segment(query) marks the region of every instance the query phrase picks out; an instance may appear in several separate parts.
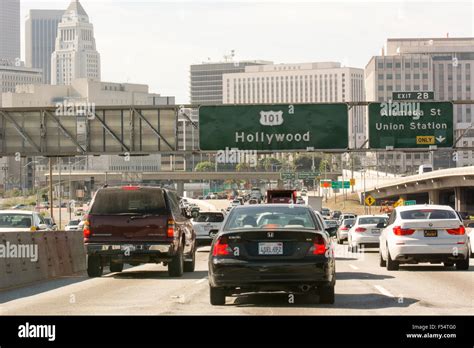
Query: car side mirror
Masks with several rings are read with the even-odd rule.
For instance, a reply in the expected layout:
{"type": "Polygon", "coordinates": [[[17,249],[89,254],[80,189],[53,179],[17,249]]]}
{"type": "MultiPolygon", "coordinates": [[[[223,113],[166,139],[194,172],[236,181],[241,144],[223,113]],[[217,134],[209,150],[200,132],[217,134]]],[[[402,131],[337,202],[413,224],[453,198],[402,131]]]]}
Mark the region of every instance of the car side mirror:
{"type": "Polygon", "coordinates": [[[37,230],[42,231],[47,230],[49,229],[48,225],[44,224],[39,224],[37,230]]]}
{"type": "Polygon", "coordinates": [[[379,228],[384,228],[388,225],[385,224],[387,223],[382,222],[378,223],[376,227],[379,228]]]}

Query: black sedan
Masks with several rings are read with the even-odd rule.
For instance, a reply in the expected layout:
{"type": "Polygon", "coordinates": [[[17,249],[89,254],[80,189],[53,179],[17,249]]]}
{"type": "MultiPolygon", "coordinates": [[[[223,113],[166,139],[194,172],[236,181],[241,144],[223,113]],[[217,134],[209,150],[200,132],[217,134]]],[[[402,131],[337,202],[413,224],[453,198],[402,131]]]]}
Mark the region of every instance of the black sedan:
{"type": "Polygon", "coordinates": [[[226,297],[239,293],[283,291],[294,293],[307,293],[311,291],[317,292],[320,303],[333,304],[335,295],[335,261],[333,245],[331,237],[335,232],[334,228],[325,230],[311,208],[299,205],[265,204],[263,205],[251,205],[235,207],[230,213],[218,234],[214,239],[211,248],[209,263],[210,299],[211,305],[224,305],[226,297]]]}

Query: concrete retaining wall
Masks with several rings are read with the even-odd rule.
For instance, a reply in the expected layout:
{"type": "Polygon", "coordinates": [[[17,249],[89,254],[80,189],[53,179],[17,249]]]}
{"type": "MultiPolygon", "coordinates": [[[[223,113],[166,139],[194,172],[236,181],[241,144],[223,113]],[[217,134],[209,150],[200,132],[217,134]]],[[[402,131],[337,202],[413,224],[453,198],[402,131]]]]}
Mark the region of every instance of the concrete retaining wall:
{"type": "Polygon", "coordinates": [[[82,231],[50,231],[46,232],[8,232],[0,233],[0,289],[18,286],[42,280],[45,280],[62,276],[68,276],[86,270],[86,255],[83,243],[83,236],[82,231]]]}

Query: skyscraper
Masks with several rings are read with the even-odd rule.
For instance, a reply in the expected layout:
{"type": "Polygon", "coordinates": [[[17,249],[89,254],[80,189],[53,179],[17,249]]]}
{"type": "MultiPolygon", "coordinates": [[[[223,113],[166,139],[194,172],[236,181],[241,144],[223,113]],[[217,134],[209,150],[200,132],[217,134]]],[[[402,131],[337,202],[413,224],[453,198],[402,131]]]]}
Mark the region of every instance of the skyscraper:
{"type": "Polygon", "coordinates": [[[55,85],[70,85],[73,80],[79,78],[86,78],[100,81],[101,77],[100,55],[96,49],[93,26],[89,21],[89,17],[80,3],[76,0],[71,2],[68,8],[63,15],[61,23],[58,26],[58,32],[55,45],[55,50],[52,55],[51,72],[51,82],[55,85]]]}
{"type": "Polygon", "coordinates": [[[20,47],[20,0],[0,0],[0,60],[4,59],[12,62],[19,61],[21,52],[20,47]]]}
{"type": "Polygon", "coordinates": [[[55,44],[58,31],[58,26],[62,19],[64,12],[63,10],[30,10],[29,14],[26,20],[25,27],[25,58],[27,67],[38,68],[43,69],[43,83],[47,84],[51,84],[51,56],[55,49],[55,44]]]}

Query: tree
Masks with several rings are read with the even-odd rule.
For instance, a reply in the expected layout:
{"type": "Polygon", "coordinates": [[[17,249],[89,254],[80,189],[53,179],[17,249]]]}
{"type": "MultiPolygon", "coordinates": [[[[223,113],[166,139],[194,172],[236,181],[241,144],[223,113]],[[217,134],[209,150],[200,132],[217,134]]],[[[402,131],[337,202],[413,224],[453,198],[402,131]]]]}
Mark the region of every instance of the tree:
{"type": "Polygon", "coordinates": [[[263,169],[266,171],[272,170],[273,166],[280,166],[282,165],[281,161],[275,158],[270,157],[266,157],[266,158],[261,159],[258,164],[259,168],[263,169]]]}
{"type": "Polygon", "coordinates": [[[196,165],[195,170],[197,172],[208,172],[213,171],[215,170],[215,166],[212,162],[208,161],[203,161],[205,162],[201,162],[196,165]]]}
{"type": "MultiPolygon", "coordinates": [[[[313,161],[313,155],[305,154],[299,154],[301,155],[297,155],[294,161],[294,165],[297,171],[312,171],[313,161]]],[[[314,156],[314,163],[315,169],[320,168],[320,164],[322,160],[320,157],[314,156]]]]}
{"type": "Polygon", "coordinates": [[[250,170],[250,165],[247,163],[238,163],[236,166],[236,171],[241,172],[249,172],[250,170]]]}

